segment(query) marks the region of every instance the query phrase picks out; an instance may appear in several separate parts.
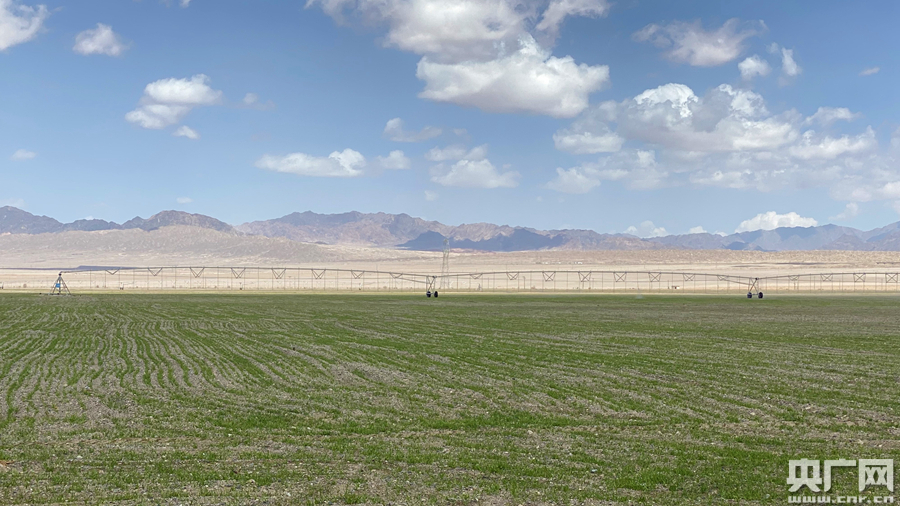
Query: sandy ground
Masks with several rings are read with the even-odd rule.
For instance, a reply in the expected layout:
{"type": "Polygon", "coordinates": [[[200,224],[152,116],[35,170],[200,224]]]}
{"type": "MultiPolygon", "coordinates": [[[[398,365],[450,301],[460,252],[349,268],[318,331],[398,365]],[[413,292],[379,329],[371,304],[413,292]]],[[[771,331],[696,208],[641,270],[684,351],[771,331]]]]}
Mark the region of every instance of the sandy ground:
{"type": "MultiPolygon", "coordinates": [[[[329,246],[254,236],[241,236],[188,227],[169,227],[149,233],[139,230],[0,236],[0,287],[7,289],[43,289],[54,282],[57,272],[87,266],[110,268],[111,274],[72,280],[85,288],[191,288],[234,289],[267,287],[393,289],[418,289],[399,280],[383,280],[374,274],[354,279],[350,274],[331,274],[319,278],[317,273],[295,271],[282,275],[281,268],[332,269],[437,275],[441,273],[442,253],[373,248],[329,246]],[[180,272],[154,274],[146,269],[129,277],[114,273],[119,267],[177,267],[184,267],[180,272]],[[251,276],[239,276],[241,267],[263,267],[251,276]]],[[[628,278],[628,283],[646,281],[647,286],[679,287],[685,279],[680,273],[704,273],[745,278],[844,272],[852,283],[854,273],[879,273],[865,282],[891,283],[890,273],[900,272],[900,255],[896,252],[817,251],[789,252],[748,252],[717,250],[581,251],[544,251],[499,253],[453,250],[450,256],[450,274],[461,274],[456,286],[475,288],[545,289],[549,286],[592,289],[617,281],[613,272],[671,272],[680,274],[644,280],[642,274],[628,278]],[[483,278],[469,278],[468,273],[504,273],[483,278]],[[578,273],[594,272],[590,281],[580,281],[578,273]]],[[[814,278],[817,283],[831,280],[814,278]]]]}

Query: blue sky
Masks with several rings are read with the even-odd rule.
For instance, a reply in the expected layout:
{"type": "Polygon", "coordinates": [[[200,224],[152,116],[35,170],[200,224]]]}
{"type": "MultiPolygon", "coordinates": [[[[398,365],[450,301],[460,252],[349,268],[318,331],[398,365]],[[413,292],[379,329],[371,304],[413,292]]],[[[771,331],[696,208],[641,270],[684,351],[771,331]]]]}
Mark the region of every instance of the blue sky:
{"type": "Polygon", "coordinates": [[[311,2],[210,0],[45,2],[0,0],[0,203],[68,221],[90,216],[119,222],[170,208],[207,214],[235,224],[305,210],[327,213],[351,211],[405,213],[453,224],[483,221],[548,229],[569,227],[650,235],[702,230],[717,232],[832,222],[866,229],[897,221],[900,210],[900,103],[895,99],[898,5],[893,2],[738,2],[605,0],[315,0],[311,2]]]}

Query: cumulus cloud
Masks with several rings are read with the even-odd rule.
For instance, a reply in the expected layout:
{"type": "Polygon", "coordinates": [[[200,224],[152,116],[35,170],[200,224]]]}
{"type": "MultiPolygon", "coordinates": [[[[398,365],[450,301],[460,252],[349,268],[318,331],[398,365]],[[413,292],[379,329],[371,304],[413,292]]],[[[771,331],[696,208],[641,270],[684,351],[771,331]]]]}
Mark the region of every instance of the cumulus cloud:
{"type": "Polygon", "coordinates": [[[697,227],[693,227],[688,230],[688,234],[702,234],[709,233],[701,226],[695,226],[697,227]]]}
{"type": "Polygon", "coordinates": [[[836,215],[829,218],[829,220],[840,221],[847,221],[851,220],[857,216],[860,212],[858,203],[852,202],[846,204],[845,209],[840,213],[836,215]]]}
{"type": "Polygon", "coordinates": [[[193,201],[191,198],[187,197],[180,197],[176,199],[177,204],[183,204],[181,205],[192,203],[193,201]]]}
{"type": "Polygon", "coordinates": [[[558,131],[553,137],[555,147],[559,150],[575,154],[588,154],[608,152],[615,152],[621,149],[624,139],[607,128],[605,131],[596,132],[586,131],[574,131],[570,129],[558,131]]]}
{"type": "Polygon", "coordinates": [[[874,130],[869,127],[865,132],[855,136],[843,136],[835,139],[829,136],[820,136],[811,130],[804,133],[800,141],[795,145],[790,147],[788,151],[794,157],[805,160],[814,159],[832,159],[845,154],[850,154],[868,151],[876,147],[877,143],[874,130]]]}
{"type": "Polygon", "coordinates": [[[191,0],[180,0],[180,5],[182,8],[186,8],[189,7],[191,0]]]}
{"type": "Polygon", "coordinates": [[[387,138],[396,142],[419,142],[434,138],[442,134],[442,129],[430,126],[426,126],[421,130],[417,132],[410,132],[403,129],[404,121],[400,118],[393,118],[386,123],[383,134],[387,138]]]}
{"type": "Polygon", "coordinates": [[[611,7],[607,0],[552,0],[542,15],[541,20],[536,27],[537,29],[548,33],[553,37],[558,33],[559,29],[565,18],[570,16],[593,17],[598,17],[605,16],[611,7]]]}
{"type": "Polygon", "coordinates": [[[666,49],[664,55],[669,60],[694,66],[717,66],[738,58],[744,49],[744,41],[749,38],[758,34],[763,23],[747,24],[737,19],[731,19],[715,30],[705,30],[699,20],[692,23],[680,22],[676,21],[666,25],[650,24],[632,35],[635,41],[650,42],[658,47],[666,49]]]}
{"type": "Polygon", "coordinates": [[[23,149],[19,149],[11,155],[10,159],[14,161],[21,161],[30,160],[36,158],[37,154],[36,152],[23,149]]]}
{"type": "Polygon", "coordinates": [[[13,0],[0,0],[0,52],[14,46],[27,42],[37,36],[49,14],[47,7],[43,5],[31,6],[23,5],[13,0]]]}
{"type": "Polygon", "coordinates": [[[794,50],[785,48],[780,46],[776,43],[771,43],[768,48],[768,51],[773,54],[780,55],[782,60],[782,74],[779,80],[780,85],[788,85],[794,78],[802,73],[802,68],[799,66],[794,58],[794,50]]]}
{"type": "Polygon", "coordinates": [[[625,231],[626,234],[634,235],[643,238],[649,238],[666,236],[668,233],[664,227],[658,227],[651,221],[648,220],[643,222],[638,226],[629,226],[625,231]]]}
{"type": "Polygon", "coordinates": [[[209,79],[206,75],[198,74],[189,79],[179,79],[173,78],[158,80],[146,86],[138,108],[126,114],[126,120],[147,129],[162,129],[178,123],[195,107],[219,104],[223,95],[221,91],[212,89],[209,85],[209,79]]]}
{"type": "Polygon", "coordinates": [[[409,158],[405,156],[404,152],[400,150],[395,150],[390,152],[387,157],[376,156],[376,158],[380,167],[384,169],[393,170],[405,170],[411,168],[411,162],[409,158]]]}
{"type": "Polygon", "coordinates": [[[816,123],[826,126],[830,125],[837,121],[852,121],[862,116],[861,114],[851,112],[849,109],[845,108],[819,107],[816,113],[809,117],[806,122],[807,124],[816,123]]]}
{"type": "Polygon", "coordinates": [[[782,47],[782,69],[783,73],[787,76],[793,77],[799,75],[803,71],[796,62],[793,57],[793,51],[782,47]]]}
{"type": "Polygon", "coordinates": [[[571,57],[553,57],[549,51],[543,49],[529,36],[523,36],[517,51],[507,56],[483,62],[471,61],[456,63],[440,63],[425,57],[418,64],[417,77],[426,83],[425,89],[420,93],[420,97],[440,102],[447,102],[459,105],[476,107],[486,111],[507,113],[522,112],[548,115],[555,117],[573,117],[587,107],[589,95],[603,87],[609,80],[609,70],[607,66],[589,66],[585,64],[576,64],[571,57]]]}
{"type": "Polygon", "coordinates": [[[575,154],[586,154],[610,152],[615,152],[620,150],[625,140],[610,129],[608,122],[614,120],[616,106],[614,102],[605,102],[587,111],[567,128],[559,130],[554,134],[553,138],[556,149],[575,154]]]}
{"type": "Polygon", "coordinates": [[[807,117],[794,110],[772,113],[762,96],[752,91],[723,84],[699,95],[685,84],[668,83],[619,102],[609,101],[593,105],[553,136],[557,148],[574,153],[596,152],[601,155],[596,161],[575,167],[558,169],[548,187],[560,191],[580,190],[586,182],[619,181],[630,188],[653,188],[684,185],[707,186],[768,191],[785,188],[831,187],[834,199],[857,201],[890,199],[885,186],[900,179],[900,130],[893,137],[890,151],[879,150],[876,132],[870,127],[854,133],[838,133],[831,130],[835,122],[855,120],[859,115],[844,108],[823,107],[807,117]]]}
{"type": "Polygon", "coordinates": [[[760,230],[771,230],[783,227],[813,227],[819,225],[816,219],[801,216],[795,212],[791,212],[784,214],[779,214],[774,211],[758,214],[758,215],[742,222],[734,232],[737,233],[760,230]]]}
{"type": "Polygon", "coordinates": [[[0,199],[0,207],[8,206],[17,208],[22,209],[25,207],[25,203],[24,199],[19,198],[17,199],[0,199]]]}
{"type": "Polygon", "coordinates": [[[257,94],[250,92],[252,93],[247,93],[243,99],[243,103],[248,106],[256,104],[259,100],[259,96],[257,94]]]}
{"type": "MultiPolygon", "coordinates": [[[[836,192],[838,198],[848,199],[857,202],[866,202],[874,200],[893,200],[900,199],[900,180],[896,180],[885,182],[873,181],[869,180],[856,187],[850,186],[849,194],[842,192],[836,192]]],[[[898,175],[888,173],[883,176],[896,178],[898,175]]]]}
{"type": "Polygon", "coordinates": [[[173,136],[184,137],[193,140],[198,140],[200,137],[199,133],[194,130],[186,125],[182,125],[177,129],[173,132],[173,136]]]}
{"type": "Polygon", "coordinates": [[[464,159],[456,162],[448,168],[441,165],[431,168],[432,181],[444,186],[470,188],[492,189],[497,188],[512,188],[518,186],[519,173],[514,171],[500,172],[488,159],[478,160],[468,160],[464,159]]]}
{"type": "Polygon", "coordinates": [[[757,76],[764,77],[768,75],[771,71],[771,68],[768,62],[757,55],[753,55],[740,62],[738,65],[741,75],[744,80],[750,80],[757,76]]]}
{"type": "Polygon", "coordinates": [[[425,154],[425,158],[431,161],[440,162],[452,160],[458,160],[465,159],[475,161],[481,160],[486,157],[488,148],[487,144],[478,146],[470,149],[463,145],[459,144],[455,144],[442,148],[434,147],[425,154]]]}
{"type": "Polygon", "coordinates": [[[798,135],[790,117],[770,115],[761,96],[751,91],[735,89],[726,83],[710,91],[701,99],[686,85],[671,83],[644,92],[618,105],[616,116],[619,134],[627,138],[632,138],[682,151],[721,152],[773,148],[789,143],[798,135]]]}
{"type": "Polygon", "coordinates": [[[575,194],[583,194],[588,192],[602,183],[596,174],[590,173],[589,169],[576,167],[570,169],[556,168],[557,177],[548,183],[547,187],[552,190],[564,193],[575,194]]]}
{"type": "Polygon", "coordinates": [[[556,168],[557,177],[546,184],[549,189],[565,193],[577,194],[586,193],[600,185],[602,181],[621,181],[631,188],[636,189],[650,189],[662,186],[669,174],[657,163],[654,151],[640,150],[629,150],[602,157],[595,163],[587,163],[568,169],[556,168]]]}
{"type": "Polygon", "coordinates": [[[870,67],[865,69],[861,71],[859,75],[862,76],[868,76],[876,74],[880,71],[880,67],[876,66],[872,67],[870,67]]]}
{"type": "Polygon", "coordinates": [[[318,157],[300,153],[294,153],[283,156],[264,155],[256,163],[256,167],[261,169],[304,176],[321,177],[354,177],[361,176],[366,163],[364,156],[355,150],[346,149],[340,152],[336,151],[331,153],[328,157],[318,157]]]}
{"type": "Polygon", "coordinates": [[[574,116],[587,106],[589,94],[600,89],[608,80],[608,67],[576,64],[571,57],[554,57],[549,49],[563,20],[569,16],[601,16],[608,11],[606,0],[534,0],[308,0],[307,7],[318,6],[339,22],[345,22],[349,16],[371,24],[387,25],[384,44],[423,56],[417,68],[417,77],[426,83],[419,96],[429,100],[479,108],[493,112],[525,112],[562,117],[574,116]]]}
{"type": "Polygon", "coordinates": [[[127,50],[128,46],[121,38],[118,34],[114,33],[111,26],[100,23],[98,23],[96,28],[83,31],[76,35],[76,40],[73,50],[78,53],[84,55],[99,54],[111,56],[119,56],[127,50]]]}

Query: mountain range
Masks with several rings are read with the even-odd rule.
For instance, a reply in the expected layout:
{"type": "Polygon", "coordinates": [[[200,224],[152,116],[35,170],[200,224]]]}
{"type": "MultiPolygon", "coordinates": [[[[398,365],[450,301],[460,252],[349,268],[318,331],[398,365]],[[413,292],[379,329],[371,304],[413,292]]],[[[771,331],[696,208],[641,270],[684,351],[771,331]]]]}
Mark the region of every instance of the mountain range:
{"type": "Polygon", "coordinates": [[[391,248],[425,251],[441,250],[446,238],[452,248],[497,252],[551,249],[584,250],[707,249],[750,250],[763,251],[818,250],[900,251],[900,221],[871,231],[833,225],[781,228],[738,233],[724,236],[705,233],[642,238],[627,234],[603,234],[588,230],[546,230],[481,223],[453,226],[400,214],[347,212],[340,214],[294,213],[278,218],[233,226],[208,216],[177,211],[164,211],[145,219],[136,217],[122,224],[94,219],[63,223],[47,216],[37,216],[17,208],[0,206],[0,234],[40,234],[79,231],[125,230],[136,229],[150,231],[171,226],[199,227],[229,234],[282,238],[305,243],[391,248]]]}

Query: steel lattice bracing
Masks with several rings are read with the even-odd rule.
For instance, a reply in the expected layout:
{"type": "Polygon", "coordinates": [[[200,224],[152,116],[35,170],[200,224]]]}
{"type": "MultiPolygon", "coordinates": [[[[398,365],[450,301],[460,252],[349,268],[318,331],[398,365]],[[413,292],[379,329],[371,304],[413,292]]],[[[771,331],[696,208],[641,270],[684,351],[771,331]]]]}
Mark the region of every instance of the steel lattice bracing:
{"type": "Polygon", "coordinates": [[[782,293],[828,293],[863,292],[900,293],[900,272],[838,272],[791,274],[763,277],[714,273],[655,271],[593,270],[581,267],[577,270],[522,270],[449,273],[449,269],[442,269],[441,274],[380,271],[356,269],[304,268],[277,266],[204,266],[182,267],[157,266],[81,269],[59,272],[28,269],[0,269],[0,284],[5,290],[30,289],[57,285],[51,280],[59,280],[62,292],[67,288],[74,292],[120,290],[168,291],[172,290],[227,291],[244,290],[267,291],[348,291],[425,292],[427,288],[455,292],[542,292],[625,293],[709,293],[734,294],[751,292],[782,293]],[[34,283],[36,275],[43,281],[34,283]]]}
{"type": "Polygon", "coordinates": [[[65,281],[63,278],[63,274],[64,273],[60,272],[55,283],[53,285],[49,294],[52,295],[71,295],[71,294],[65,281]]]}

